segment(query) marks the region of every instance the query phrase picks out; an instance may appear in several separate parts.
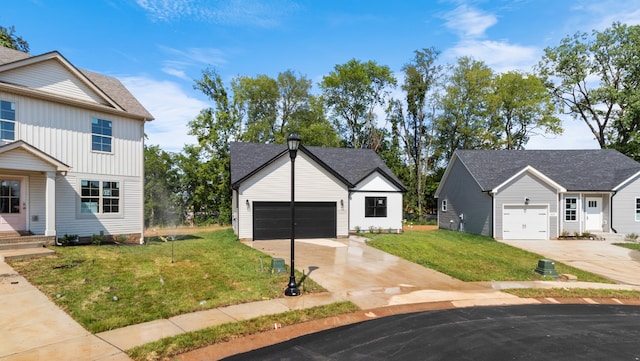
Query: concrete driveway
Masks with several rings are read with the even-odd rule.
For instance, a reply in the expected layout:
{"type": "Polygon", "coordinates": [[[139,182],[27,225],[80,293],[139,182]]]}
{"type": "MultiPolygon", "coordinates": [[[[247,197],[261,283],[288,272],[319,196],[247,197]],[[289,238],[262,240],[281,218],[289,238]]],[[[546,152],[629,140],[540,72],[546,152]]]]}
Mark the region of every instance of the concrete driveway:
{"type": "Polygon", "coordinates": [[[519,248],[542,255],[546,258],[572,266],[579,269],[600,275],[619,283],[640,286],[640,252],[614,245],[614,240],[546,240],[542,241],[536,240],[501,240],[500,242],[519,248]]]}
{"type": "MultiPolygon", "coordinates": [[[[532,302],[495,290],[488,284],[467,283],[365,245],[364,238],[352,237],[348,239],[298,239],[295,244],[295,268],[304,272],[325,288],[339,300],[350,300],[363,309],[370,309],[392,305],[427,302],[451,301],[457,307],[476,305],[497,305],[532,302]]],[[[281,258],[290,264],[290,240],[270,240],[268,241],[244,241],[245,244],[261,251],[275,258],[281,258]]]]}

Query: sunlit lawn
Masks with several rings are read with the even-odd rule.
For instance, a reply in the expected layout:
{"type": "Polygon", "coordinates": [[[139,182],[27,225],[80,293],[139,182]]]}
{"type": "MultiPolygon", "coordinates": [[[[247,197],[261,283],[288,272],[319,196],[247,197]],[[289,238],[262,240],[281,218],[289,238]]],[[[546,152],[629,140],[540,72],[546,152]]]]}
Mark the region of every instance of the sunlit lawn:
{"type": "MultiPolygon", "coordinates": [[[[539,280],[545,278],[534,271],[539,260],[544,257],[496,241],[491,238],[460,232],[444,230],[432,231],[407,231],[400,235],[388,234],[375,235],[369,245],[413,262],[438,271],[464,281],[520,281],[539,280]]],[[[599,276],[570,267],[561,263],[555,262],[556,271],[560,274],[567,273],[576,275],[580,281],[602,282],[609,283],[612,282],[599,276]]]]}
{"type": "MultiPolygon", "coordinates": [[[[91,332],[97,332],[194,311],[272,298],[282,297],[288,281],[288,273],[274,274],[270,272],[271,258],[251,248],[241,244],[229,228],[218,231],[197,234],[172,242],[151,241],[147,245],[55,247],[57,255],[45,258],[9,262],[12,266],[91,332]]],[[[307,278],[302,286],[304,292],[321,291],[321,287],[307,278]]]]}
{"type": "Polygon", "coordinates": [[[615,243],[615,245],[619,246],[633,250],[640,251],[640,243],[615,243]]]}

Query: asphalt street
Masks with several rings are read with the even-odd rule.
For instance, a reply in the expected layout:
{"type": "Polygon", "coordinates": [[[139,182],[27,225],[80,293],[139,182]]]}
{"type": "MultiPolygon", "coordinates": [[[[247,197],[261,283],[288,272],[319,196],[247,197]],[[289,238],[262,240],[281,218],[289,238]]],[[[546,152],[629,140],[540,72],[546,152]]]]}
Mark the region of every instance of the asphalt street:
{"type": "Polygon", "coordinates": [[[424,312],[385,317],[304,336],[282,343],[230,357],[224,360],[472,360],[476,361],[517,360],[640,360],[640,307],[616,305],[559,305],[533,305],[490,307],[476,307],[424,312]]]}

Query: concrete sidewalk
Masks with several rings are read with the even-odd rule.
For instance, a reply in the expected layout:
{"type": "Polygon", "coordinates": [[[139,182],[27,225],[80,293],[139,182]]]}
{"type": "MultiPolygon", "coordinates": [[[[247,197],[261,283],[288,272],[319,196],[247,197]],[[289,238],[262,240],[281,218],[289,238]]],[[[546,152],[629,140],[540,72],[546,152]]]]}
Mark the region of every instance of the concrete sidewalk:
{"type": "MultiPolygon", "coordinates": [[[[319,294],[304,294],[298,297],[287,297],[196,312],[130,326],[93,335],[84,329],[4,262],[0,262],[0,317],[4,322],[0,326],[0,361],[29,360],[101,360],[113,361],[129,360],[124,350],[163,338],[225,323],[245,320],[261,316],[349,300],[366,310],[390,306],[449,301],[453,307],[528,304],[540,302],[532,299],[523,299],[499,291],[505,288],[538,287],[585,287],[640,290],[640,286],[547,281],[525,282],[488,282],[466,283],[367,246],[361,238],[341,239],[296,240],[296,268],[311,277],[330,292],[319,294]]],[[[285,240],[245,242],[248,246],[258,249],[276,258],[282,258],[289,262],[290,242],[285,240]]]]}

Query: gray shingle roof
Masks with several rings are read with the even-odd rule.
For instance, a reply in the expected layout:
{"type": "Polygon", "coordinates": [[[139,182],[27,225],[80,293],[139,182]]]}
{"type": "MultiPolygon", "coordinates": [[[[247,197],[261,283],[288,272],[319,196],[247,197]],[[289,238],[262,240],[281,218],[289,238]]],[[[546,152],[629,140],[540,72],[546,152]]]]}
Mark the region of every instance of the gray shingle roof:
{"type": "MultiPolygon", "coordinates": [[[[401,182],[386,165],[382,159],[373,151],[368,149],[334,148],[330,148],[311,146],[307,147],[301,146],[300,150],[317,160],[335,175],[351,187],[357,184],[373,172],[377,170],[398,186],[403,191],[407,191],[401,182]]],[[[231,164],[231,183],[235,187],[246,178],[268,164],[279,156],[288,152],[286,145],[232,142],[230,146],[231,164]]]]}
{"type": "Polygon", "coordinates": [[[526,167],[531,166],[565,188],[569,191],[609,191],[640,171],[640,164],[632,159],[615,150],[606,149],[604,150],[459,150],[455,153],[476,179],[484,191],[492,190],[526,167]]]}
{"type": "MultiPolygon", "coordinates": [[[[96,86],[101,89],[104,93],[127,112],[133,115],[150,120],[154,119],[152,115],[148,112],[118,79],[89,71],[87,70],[77,69],[96,86]]],[[[33,57],[29,54],[4,47],[0,47],[0,65],[27,59],[33,57]]]]}

